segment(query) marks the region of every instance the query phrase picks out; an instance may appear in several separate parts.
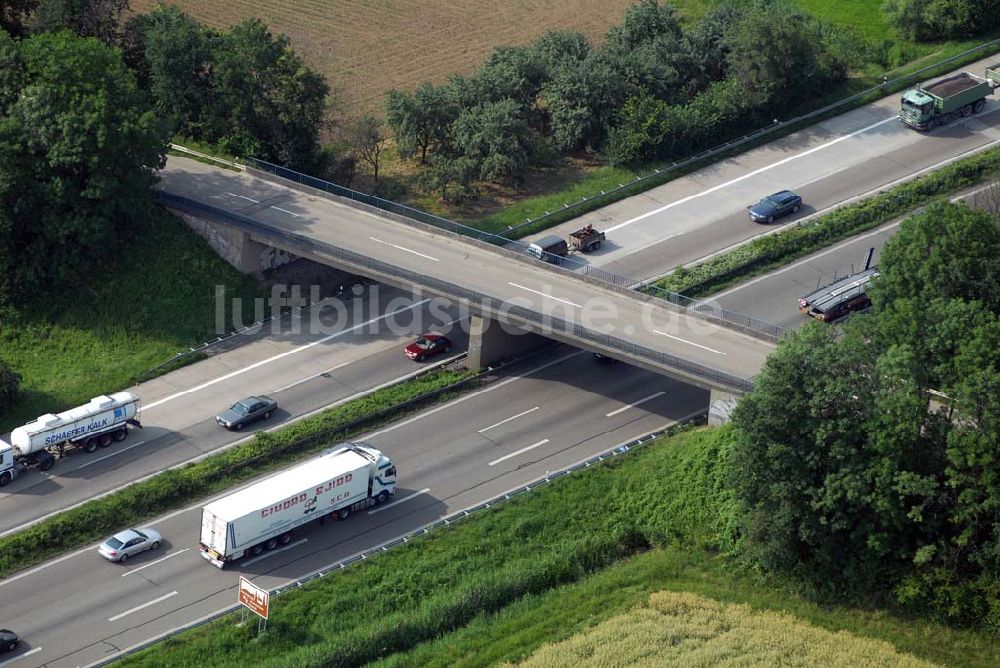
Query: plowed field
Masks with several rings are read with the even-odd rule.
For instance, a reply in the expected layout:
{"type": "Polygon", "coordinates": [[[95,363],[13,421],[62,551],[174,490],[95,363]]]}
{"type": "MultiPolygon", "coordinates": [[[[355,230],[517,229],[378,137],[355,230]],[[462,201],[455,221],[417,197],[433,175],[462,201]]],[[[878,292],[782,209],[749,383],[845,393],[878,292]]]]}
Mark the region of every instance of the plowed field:
{"type": "MultiPolygon", "coordinates": [[[[549,29],[581,31],[595,41],[620,19],[624,11],[635,0],[503,0],[303,0],[296,2],[256,0],[177,0],[173,3],[207,25],[222,28],[255,15],[264,20],[273,32],[289,35],[295,48],[310,65],[325,75],[336,96],[340,113],[351,115],[380,109],[386,91],[392,88],[411,89],[423,81],[443,82],[451,73],[469,73],[476,69],[496,46],[526,44],[549,29]]],[[[153,9],[157,0],[133,0],[132,7],[138,11],[153,9]]],[[[678,4],[699,6],[701,0],[678,4]]]]}

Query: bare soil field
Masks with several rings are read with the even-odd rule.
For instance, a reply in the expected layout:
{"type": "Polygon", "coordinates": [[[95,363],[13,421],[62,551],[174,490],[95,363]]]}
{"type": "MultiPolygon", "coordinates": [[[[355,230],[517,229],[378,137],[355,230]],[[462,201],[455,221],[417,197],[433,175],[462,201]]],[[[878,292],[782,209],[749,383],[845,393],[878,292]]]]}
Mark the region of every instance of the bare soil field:
{"type": "MultiPolygon", "coordinates": [[[[202,22],[220,29],[253,16],[263,19],[273,32],[289,35],[295,48],[312,67],[324,74],[334,92],[337,115],[355,116],[367,111],[380,113],[386,91],[393,88],[412,89],[425,80],[440,83],[453,73],[472,73],[497,46],[526,44],[551,29],[580,31],[597,42],[635,0],[423,0],[301,0],[297,2],[269,2],[265,0],[174,0],[170,1],[202,22]]],[[[157,0],[133,0],[132,7],[139,12],[154,9],[157,0]]],[[[676,4],[701,8],[701,0],[676,4]]]]}

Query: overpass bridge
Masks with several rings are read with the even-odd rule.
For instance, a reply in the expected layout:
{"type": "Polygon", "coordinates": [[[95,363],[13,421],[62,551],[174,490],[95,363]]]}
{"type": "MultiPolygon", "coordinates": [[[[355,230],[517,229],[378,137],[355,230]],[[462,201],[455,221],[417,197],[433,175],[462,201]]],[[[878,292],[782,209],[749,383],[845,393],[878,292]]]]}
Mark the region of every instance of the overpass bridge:
{"type": "Polygon", "coordinates": [[[231,261],[249,272],[263,247],[276,248],[389,284],[445,297],[467,306],[472,314],[470,352],[473,364],[485,364],[541,336],[602,353],[716,391],[739,394],[748,390],[781,332],[779,328],[702,304],[683,306],[630,289],[627,279],[592,271],[576,272],[532,259],[519,252],[519,243],[493,236],[494,242],[463,236],[424,222],[251,169],[238,173],[182,158],[171,157],[162,173],[157,196],[161,205],[225,231],[231,261]]]}

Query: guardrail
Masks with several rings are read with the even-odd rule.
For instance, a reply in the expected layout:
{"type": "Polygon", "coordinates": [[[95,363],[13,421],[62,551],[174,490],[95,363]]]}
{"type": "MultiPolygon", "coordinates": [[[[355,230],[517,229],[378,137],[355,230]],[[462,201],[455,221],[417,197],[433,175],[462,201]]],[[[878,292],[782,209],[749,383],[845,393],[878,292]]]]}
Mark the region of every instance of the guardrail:
{"type": "Polygon", "coordinates": [[[228,160],[215,156],[187,148],[181,145],[170,143],[170,149],[179,152],[194,156],[201,159],[215,162],[232,169],[239,171],[246,171],[246,166],[240,163],[228,160]]]}
{"type": "MultiPolygon", "coordinates": [[[[646,445],[660,437],[672,435],[703,423],[707,415],[706,411],[682,420],[666,428],[649,433],[600,453],[570,466],[544,475],[483,502],[423,525],[404,534],[357,553],[270,591],[271,596],[277,597],[284,593],[298,588],[311,581],[342,570],[351,565],[375,556],[426,534],[435,529],[448,526],[510,499],[526,494],[539,487],[613,458],[628,454],[632,449],[646,445]]],[[[236,611],[240,608],[241,604],[234,604],[188,624],[158,635],[144,642],[128,648],[114,655],[93,663],[87,667],[104,666],[147,648],[167,638],[202,626],[236,611]]]]}
{"type": "MultiPolygon", "coordinates": [[[[262,237],[282,240],[293,246],[316,254],[335,258],[355,267],[424,287],[431,291],[464,301],[477,306],[487,312],[504,314],[547,331],[553,331],[656,363],[666,368],[682,372],[717,386],[745,392],[753,388],[752,381],[694,363],[667,353],[651,349],[619,338],[589,330],[578,323],[543,315],[531,310],[507,303],[493,296],[397,267],[382,261],[303,236],[276,229],[244,216],[219,209],[185,197],[157,191],[157,199],[162,205],[230,225],[262,237]]],[[[715,307],[704,305],[710,311],[715,307]]]]}

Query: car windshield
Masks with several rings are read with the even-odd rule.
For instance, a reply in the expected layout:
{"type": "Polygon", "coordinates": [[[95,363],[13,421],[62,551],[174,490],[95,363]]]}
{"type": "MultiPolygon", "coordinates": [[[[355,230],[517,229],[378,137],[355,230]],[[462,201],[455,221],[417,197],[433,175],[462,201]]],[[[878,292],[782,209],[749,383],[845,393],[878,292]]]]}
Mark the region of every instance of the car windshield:
{"type": "Polygon", "coordinates": [[[112,549],[116,549],[120,548],[123,544],[117,537],[111,537],[106,541],[105,545],[112,549]]]}
{"type": "Polygon", "coordinates": [[[763,198],[760,202],[761,205],[777,206],[778,202],[770,196],[763,198]]]}
{"type": "Polygon", "coordinates": [[[430,348],[432,346],[432,342],[425,338],[421,337],[416,340],[416,345],[421,348],[424,349],[430,348]]]}
{"type": "Polygon", "coordinates": [[[246,415],[249,413],[250,409],[249,405],[242,402],[238,402],[232,406],[232,410],[240,415],[246,415]]]}

